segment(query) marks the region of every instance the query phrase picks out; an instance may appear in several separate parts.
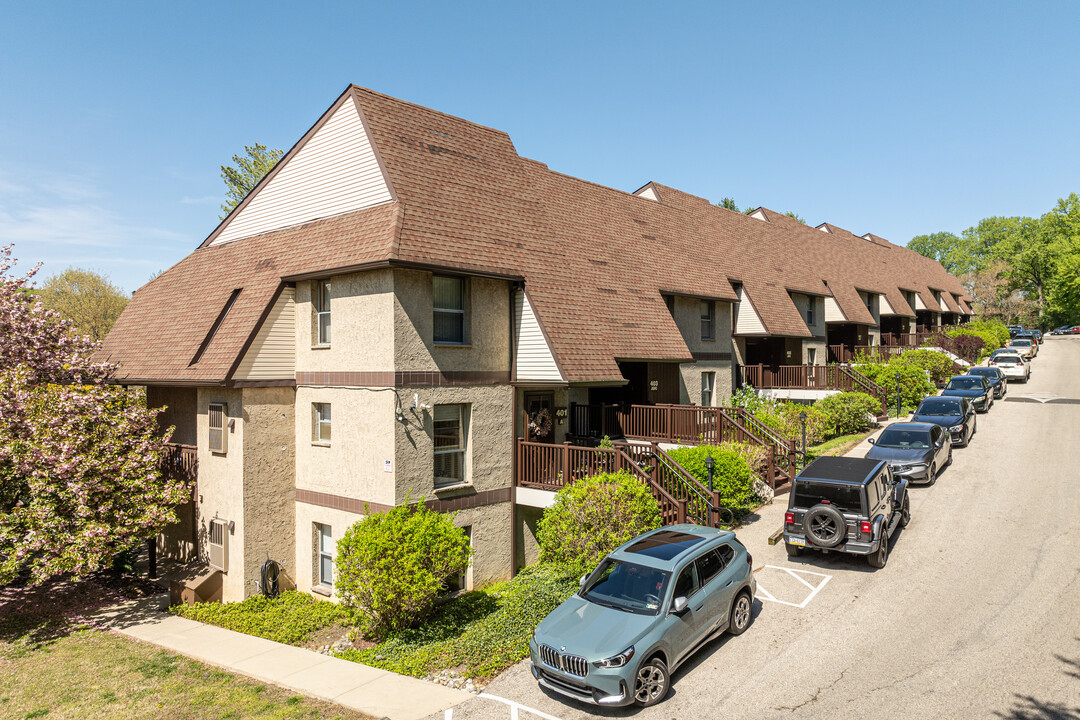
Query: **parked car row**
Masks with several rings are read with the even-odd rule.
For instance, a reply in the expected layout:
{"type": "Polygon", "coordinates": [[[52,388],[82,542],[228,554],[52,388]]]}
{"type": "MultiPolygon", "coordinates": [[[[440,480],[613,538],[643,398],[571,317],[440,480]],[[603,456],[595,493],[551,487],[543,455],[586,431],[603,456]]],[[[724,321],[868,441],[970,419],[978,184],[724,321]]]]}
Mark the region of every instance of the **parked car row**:
{"type": "Polygon", "coordinates": [[[1057,335],[1080,334],[1080,325],[1063,325],[1049,332],[1050,335],[1057,335]]]}
{"type": "MultiPolygon", "coordinates": [[[[612,551],[592,572],[581,577],[580,590],[545,618],[535,630],[529,644],[532,674],[542,688],[597,706],[654,705],[667,696],[673,672],[705,644],[724,631],[737,636],[749,628],[756,589],[751,556],[732,532],[688,524],[665,527],[639,536],[612,551]]],[[[864,555],[872,567],[885,568],[893,536],[911,520],[909,487],[914,484],[934,485],[941,470],[952,463],[954,447],[968,446],[976,431],[977,413],[989,412],[995,400],[1006,396],[1009,378],[1021,371],[1025,381],[1031,370],[1019,347],[997,353],[987,366],[974,367],[951,379],[940,395],[924,398],[910,421],[891,424],[879,434],[865,458],[824,457],[813,460],[795,477],[784,522],[784,541],[788,556],[799,556],[808,551],[864,555]]]]}

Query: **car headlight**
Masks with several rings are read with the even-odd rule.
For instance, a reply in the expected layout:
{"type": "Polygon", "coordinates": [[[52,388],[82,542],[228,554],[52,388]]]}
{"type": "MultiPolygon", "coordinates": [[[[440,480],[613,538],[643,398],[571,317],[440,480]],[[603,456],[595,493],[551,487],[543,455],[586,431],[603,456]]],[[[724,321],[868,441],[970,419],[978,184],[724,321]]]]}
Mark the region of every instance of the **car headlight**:
{"type": "Polygon", "coordinates": [[[597,661],[592,664],[599,668],[617,668],[625,666],[634,655],[635,651],[634,645],[630,647],[618,654],[603,660],[597,661]]]}
{"type": "Polygon", "coordinates": [[[962,425],[956,425],[949,428],[951,432],[956,432],[958,433],[963,432],[964,428],[965,427],[961,424],[962,425]]]}

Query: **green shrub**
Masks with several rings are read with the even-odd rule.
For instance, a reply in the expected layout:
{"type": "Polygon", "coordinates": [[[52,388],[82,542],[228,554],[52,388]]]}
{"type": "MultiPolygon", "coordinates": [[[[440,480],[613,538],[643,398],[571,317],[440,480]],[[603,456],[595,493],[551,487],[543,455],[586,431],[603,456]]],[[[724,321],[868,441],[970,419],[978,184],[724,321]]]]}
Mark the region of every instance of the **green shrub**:
{"type": "Polygon", "coordinates": [[[918,367],[929,373],[932,382],[936,385],[944,385],[954,374],[954,360],[943,353],[933,350],[913,350],[906,352],[892,360],[891,364],[895,366],[911,366],[918,367]]]}
{"type": "Polygon", "coordinates": [[[367,635],[377,638],[388,632],[409,627],[420,621],[431,611],[438,596],[444,591],[447,579],[467,567],[471,553],[468,539],[463,530],[454,526],[450,517],[428,510],[422,503],[398,506],[385,513],[369,515],[349,528],[338,543],[335,565],[335,586],[343,604],[355,610],[358,627],[367,635]]]}
{"type": "Polygon", "coordinates": [[[904,366],[892,362],[885,364],[867,364],[854,366],[855,370],[861,373],[886,390],[887,394],[887,403],[890,408],[896,406],[897,398],[897,373],[900,373],[900,398],[902,406],[917,406],[923,397],[936,393],[936,389],[922,368],[910,365],[904,366]]]}
{"type": "Polygon", "coordinates": [[[539,564],[524,569],[512,580],[458,597],[438,608],[423,626],[393,633],[383,642],[365,650],[346,650],[337,657],[421,678],[442,669],[455,668],[467,677],[486,679],[525,657],[528,651],[528,640],[539,622],[578,589],[576,579],[566,577],[551,565],[539,564]]]}
{"type": "Polygon", "coordinates": [[[988,346],[991,350],[1006,346],[1010,340],[1010,336],[1008,326],[1001,321],[989,319],[981,319],[977,320],[973,320],[959,327],[976,332],[986,341],[988,346]]]}
{"type": "Polygon", "coordinates": [[[701,445],[693,447],[682,447],[669,451],[669,456],[690,473],[699,479],[703,485],[707,485],[708,477],[706,458],[710,456],[714,459],[713,478],[713,487],[720,492],[722,505],[729,508],[737,518],[753,510],[760,504],[762,500],[753,492],[754,476],[747,458],[739,451],[727,444],[726,446],[701,445]]]}
{"type": "Polygon", "coordinates": [[[233,603],[198,603],[191,605],[177,605],[169,608],[169,612],[182,617],[287,644],[299,644],[305,641],[315,632],[336,622],[348,622],[351,618],[351,612],[343,606],[327,601],[318,600],[305,593],[287,590],[272,600],[260,595],[255,595],[241,602],[233,603]]]}
{"type": "Polygon", "coordinates": [[[814,407],[828,418],[831,426],[830,436],[848,435],[866,430],[873,426],[873,418],[881,414],[881,404],[879,400],[867,394],[859,392],[845,392],[828,396],[816,402],[814,407]]]}
{"type": "Polygon", "coordinates": [[[662,524],[659,506],[646,485],[625,470],[614,473],[605,473],[573,482],[557,492],[554,504],[545,511],[538,525],[537,536],[541,561],[550,563],[567,577],[577,577],[593,570],[602,558],[623,543],[662,524]]]}

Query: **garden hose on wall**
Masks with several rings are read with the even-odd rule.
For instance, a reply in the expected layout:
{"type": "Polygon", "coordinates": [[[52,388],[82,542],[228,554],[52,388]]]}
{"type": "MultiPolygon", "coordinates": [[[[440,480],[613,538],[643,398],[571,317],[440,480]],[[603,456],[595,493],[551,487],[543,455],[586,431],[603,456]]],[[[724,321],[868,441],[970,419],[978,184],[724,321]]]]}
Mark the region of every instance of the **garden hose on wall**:
{"type": "Polygon", "coordinates": [[[268,598],[274,598],[278,596],[279,592],[279,585],[280,565],[275,561],[268,558],[261,568],[261,590],[264,596],[268,598]]]}

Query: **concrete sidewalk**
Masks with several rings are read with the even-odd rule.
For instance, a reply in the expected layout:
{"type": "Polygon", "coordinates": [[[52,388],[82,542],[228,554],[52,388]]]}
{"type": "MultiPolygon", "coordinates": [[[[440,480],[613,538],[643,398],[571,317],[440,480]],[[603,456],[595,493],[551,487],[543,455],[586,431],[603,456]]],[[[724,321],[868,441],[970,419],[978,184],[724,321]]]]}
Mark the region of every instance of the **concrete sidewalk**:
{"type": "Polygon", "coordinates": [[[98,625],[212,665],[360,711],[378,718],[397,720],[417,720],[475,697],[466,692],[287,645],[171,615],[162,612],[165,599],[156,597],[115,606],[90,617],[98,625]]]}

